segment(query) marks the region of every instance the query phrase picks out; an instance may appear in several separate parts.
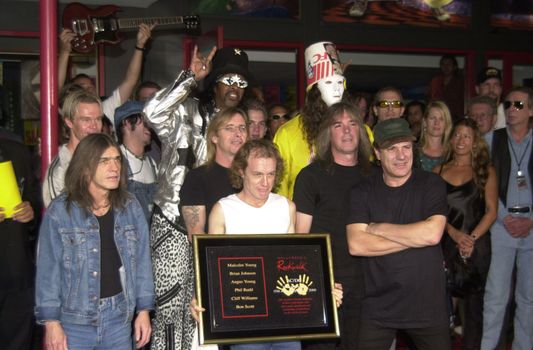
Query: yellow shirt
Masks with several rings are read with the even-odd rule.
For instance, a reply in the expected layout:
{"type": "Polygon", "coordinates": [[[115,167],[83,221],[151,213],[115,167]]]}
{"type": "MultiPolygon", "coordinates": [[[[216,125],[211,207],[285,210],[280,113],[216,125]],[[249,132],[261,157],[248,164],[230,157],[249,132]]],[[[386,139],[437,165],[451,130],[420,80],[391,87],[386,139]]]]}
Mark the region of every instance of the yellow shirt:
{"type": "MultiPolygon", "coordinates": [[[[303,127],[301,121],[301,115],[297,115],[278,129],[273,140],[277,147],[284,162],[285,167],[285,171],[279,187],[277,193],[291,199],[293,198],[294,184],[297,176],[300,170],[312,162],[316,154],[310,150],[303,131],[303,127]]],[[[369,127],[364,125],[372,146],[373,138],[373,134],[369,127]]]]}

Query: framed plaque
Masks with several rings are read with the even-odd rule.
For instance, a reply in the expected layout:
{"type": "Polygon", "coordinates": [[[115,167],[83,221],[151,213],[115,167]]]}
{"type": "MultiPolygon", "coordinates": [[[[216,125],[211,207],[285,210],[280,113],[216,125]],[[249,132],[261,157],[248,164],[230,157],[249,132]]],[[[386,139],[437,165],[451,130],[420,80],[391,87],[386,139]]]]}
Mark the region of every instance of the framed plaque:
{"type": "Polygon", "coordinates": [[[194,235],[194,257],[196,280],[196,293],[198,304],[207,310],[200,315],[199,332],[199,344],[227,344],[338,337],[339,329],[335,302],[332,294],[334,283],[330,239],[328,234],[246,234],[242,235],[194,235]]]}

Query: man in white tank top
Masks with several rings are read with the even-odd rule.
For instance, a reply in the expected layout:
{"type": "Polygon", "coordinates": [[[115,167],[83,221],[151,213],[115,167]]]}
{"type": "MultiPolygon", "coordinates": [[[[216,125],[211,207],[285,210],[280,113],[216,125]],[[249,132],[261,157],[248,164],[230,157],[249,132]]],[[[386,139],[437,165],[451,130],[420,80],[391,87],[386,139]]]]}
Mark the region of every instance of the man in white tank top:
{"type": "MultiPolygon", "coordinates": [[[[229,234],[294,233],[296,210],[294,203],[285,197],[272,193],[272,191],[279,182],[283,169],[283,163],[275,145],[267,140],[250,140],[243,145],[236,155],[232,164],[230,172],[230,179],[234,188],[241,188],[240,192],[221,199],[214,206],[209,217],[209,234],[229,234]]],[[[231,350],[297,350],[301,348],[299,341],[289,341],[287,342],[244,344],[232,345],[231,350]]]]}

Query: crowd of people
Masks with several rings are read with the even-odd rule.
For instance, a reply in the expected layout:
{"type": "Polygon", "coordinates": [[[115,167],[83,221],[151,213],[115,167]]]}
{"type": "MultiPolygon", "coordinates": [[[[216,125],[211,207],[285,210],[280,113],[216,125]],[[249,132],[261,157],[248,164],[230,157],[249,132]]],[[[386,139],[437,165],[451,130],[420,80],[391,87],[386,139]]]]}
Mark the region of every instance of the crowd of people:
{"type": "Polygon", "coordinates": [[[24,148],[15,142],[0,140],[0,161],[12,160],[23,201],[10,219],[0,210],[3,245],[0,309],[0,339],[7,349],[29,349],[34,319],[44,328],[43,342],[49,350],[88,348],[95,349],[197,349],[197,313],[204,311],[195,303],[192,237],[199,234],[294,233],[326,232],[330,233],[341,338],[232,345],[231,349],[393,349],[399,332],[407,337],[410,349],[451,349],[455,326],[462,325],[462,349],[495,349],[506,336],[508,323],[514,325],[513,350],[533,349],[533,276],[529,265],[533,258],[532,170],[533,164],[532,140],[533,90],[525,87],[514,88],[503,97],[501,71],[490,66],[480,71],[476,83],[476,96],[466,102],[456,98],[460,84],[455,57],[445,55],[441,61],[442,74],[431,81],[428,101],[405,101],[399,88],[384,86],[373,96],[349,92],[339,53],[332,42],[316,42],[305,50],[306,98],[301,110],[292,112],[282,104],[266,105],[257,88],[245,51],[237,48],[214,48],[204,55],[195,47],[189,67],[177,72],[175,80],[167,86],[139,81],[144,49],[154,27],[141,24],[133,54],[124,79],[109,98],[101,101],[90,78],[80,74],[66,84],[66,73],[73,35],[68,29],[61,32],[59,70],[61,116],[64,140],[43,181],[41,196],[24,148]],[[38,234],[34,272],[28,235],[39,221],[40,203],[46,206],[38,234]]]}

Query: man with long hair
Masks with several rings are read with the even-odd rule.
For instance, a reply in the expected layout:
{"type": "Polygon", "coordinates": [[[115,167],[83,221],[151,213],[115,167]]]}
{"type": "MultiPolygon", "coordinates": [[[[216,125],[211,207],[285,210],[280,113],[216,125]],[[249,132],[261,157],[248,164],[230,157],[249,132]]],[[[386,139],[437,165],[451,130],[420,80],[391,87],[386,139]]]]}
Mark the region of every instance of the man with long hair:
{"type": "MultiPolygon", "coordinates": [[[[317,140],[317,159],[298,174],[295,185],[293,198],[297,208],[296,233],[329,232],[331,236],[332,248],[334,260],[334,273],[336,281],[341,284],[344,295],[343,307],[339,309],[340,333],[340,349],[346,350],[355,348],[358,333],[362,292],[362,259],[351,256],[348,250],[346,235],[346,208],[348,204],[348,195],[351,188],[366,177],[376,172],[369,162],[371,146],[358,109],[352,105],[344,102],[340,102],[329,107],[321,124],[317,140]]],[[[305,350],[335,350],[338,340],[305,341],[305,350]]]]}
{"type": "Polygon", "coordinates": [[[65,176],[65,192],[53,201],[46,212],[41,226],[37,252],[36,297],[36,321],[45,326],[45,343],[48,349],[60,350],[82,348],[131,349],[133,341],[131,323],[134,318],[134,340],[138,349],[150,341],[151,331],[149,312],[154,306],[155,299],[147,224],[138,201],[127,192],[126,169],[119,147],[110,137],[104,134],[92,134],[83,139],[76,149],[65,176]]]}
{"type": "Polygon", "coordinates": [[[319,131],[319,127],[328,106],[342,100],[345,92],[345,79],[336,48],[332,42],[319,42],[309,46],[305,51],[305,55],[307,86],[307,93],[305,103],[301,113],[286,123],[277,130],[273,140],[278,148],[286,166],[286,170],[279,187],[278,193],[292,199],[295,179],[302,168],[306,166],[315,158],[316,152],[315,141],[319,131]]]}

